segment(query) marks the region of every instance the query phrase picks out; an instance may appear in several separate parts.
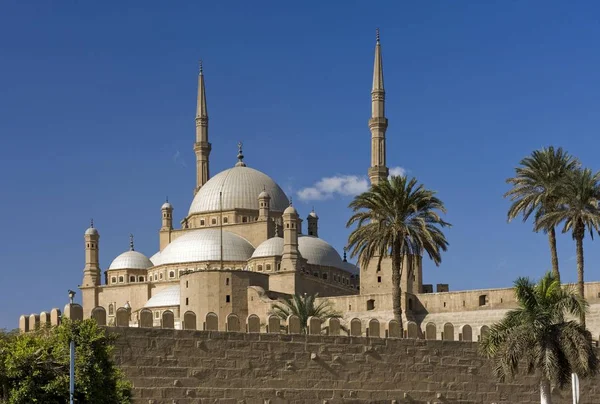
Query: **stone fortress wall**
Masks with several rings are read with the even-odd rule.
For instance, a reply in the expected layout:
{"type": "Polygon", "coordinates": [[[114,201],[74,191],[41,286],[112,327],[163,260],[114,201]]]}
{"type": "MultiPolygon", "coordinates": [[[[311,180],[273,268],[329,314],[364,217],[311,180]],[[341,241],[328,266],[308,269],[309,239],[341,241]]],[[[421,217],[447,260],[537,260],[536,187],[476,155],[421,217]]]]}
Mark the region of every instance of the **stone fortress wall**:
{"type": "MultiPolygon", "coordinates": [[[[325,403],[330,404],[353,403],[471,404],[480,403],[539,403],[536,376],[521,375],[515,382],[499,383],[493,378],[491,363],[477,354],[477,344],[470,342],[427,340],[419,338],[399,338],[397,323],[390,322],[384,326],[374,319],[368,322],[366,330],[358,319],[350,324],[350,336],[341,330],[337,321],[322,322],[314,317],[308,321],[308,335],[300,334],[300,322],[294,317],[282,322],[273,317],[265,319],[252,315],[243,320],[232,314],[226,318],[226,331],[220,328],[216,314],[210,313],[201,321],[192,313],[187,313],[187,327],[199,326],[205,330],[173,330],[173,318],[166,314],[161,328],[152,327],[152,317],[143,316],[139,327],[129,327],[128,310],[120,309],[116,321],[125,325],[106,329],[118,335],[114,358],[134,386],[134,403],[163,404],[187,404],[216,403],[239,404],[325,403]]],[[[581,382],[582,403],[600,403],[599,378],[581,382]]],[[[64,315],[77,319],[83,318],[83,309],[78,305],[67,305],[64,315]]],[[[554,403],[571,403],[570,391],[554,392],[554,403]]],[[[39,327],[41,317],[22,317],[23,325],[39,327]]],[[[97,309],[92,316],[101,322],[107,318],[103,309],[97,309]]],[[[48,322],[61,321],[59,317],[49,317],[48,322]]],[[[409,334],[416,331],[409,322],[409,334]]]]}

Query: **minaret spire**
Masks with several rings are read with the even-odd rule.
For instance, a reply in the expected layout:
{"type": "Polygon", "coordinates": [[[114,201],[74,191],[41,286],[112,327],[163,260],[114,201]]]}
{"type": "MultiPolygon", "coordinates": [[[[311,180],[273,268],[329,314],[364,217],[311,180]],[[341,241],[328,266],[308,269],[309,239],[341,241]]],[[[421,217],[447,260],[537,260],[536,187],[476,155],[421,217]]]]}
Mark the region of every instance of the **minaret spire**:
{"type": "Polygon", "coordinates": [[[388,120],[385,116],[385,92],[384,85],[382,56],[379,29],[376,30],[376,41],[372,89],[371,93],[372,99],[372,114],[369,120],[369,126],[371,133],[371,165],[368,171],[368,174],[372,185],[378,184],[387,178],[389,170],[386,164],[386,142],[385,135],[388,124],[388,120]]]}
{"type": "Polygon", "coordinates": [[[202,60],[200,61],[199,66],[197,103],[196,118],[196,138],[194,146],[196,157],[197,184],[195,190],[196,193],[209,179],[209,157],[211,149],[211,145],[208,141],[208,116],[202,60]]]}

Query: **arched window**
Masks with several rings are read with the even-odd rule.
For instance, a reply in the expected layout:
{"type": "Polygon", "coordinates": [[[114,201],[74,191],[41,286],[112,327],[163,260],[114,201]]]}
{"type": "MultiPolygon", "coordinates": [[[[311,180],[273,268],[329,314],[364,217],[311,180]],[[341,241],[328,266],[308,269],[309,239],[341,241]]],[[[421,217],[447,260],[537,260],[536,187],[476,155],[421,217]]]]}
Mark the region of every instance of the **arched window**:
{"type": "Polygon", "coordinates": [[[270,264],[266,264],[266,271],[270,271],[271,269],[271,265],[270,264]]]}
{"type": "Polygon", "coordinates": [[[323,273],[322,276],[323,279],[326,280],[328,279],[328,277],[327,273],[323,273]]]}
{"type": "Polygon", "coordinates": [[[214,225],[216,225],[217,221],[216,218],[212,218],[211,220],[211,224],[214,225]]]}
{"type": "Polygon", "coordinates": [[[155,272],[154,277],[154,281],[157,281],[158,277],[158,276],[155,272]]]}
{"type": "Polygon", "coordinates": [[[129,282],[135,282],[135,278],[136,280],[135,276],[130,276],[129,278],[129,282]]]}
{"type": "Polygon", "coordinates": [[[226,278],[226,286],[230,285],[229,284],[229,278],[226,278]]]}
{"type": "Polygon", "coordinates": [[[124,277],[123,276],[119,276],[119,283],[123,283],[124,281],[124,277]]]}
{"type": "Polygon", "coordinates": [[[175,276],[175,271],[170,271],[169,274],[169,278],[174,278],[175,276]]]}
{"type": "Polygon", "coordinates": [[[117,283],[117,278],[115,277],[111,277],[111,283],[117,283]]]}
{"type": "Polygon", "coordinates": [[[114,316],[114,308],[113,304],[109,304],[108,313],[108,314],[112,316],[113,314],[114,316]]]}
{"type": "Polygon", "coordinates": [[[258,271],[262,271],[263,269],[262,265],[258,265],[258,271]]]}
{"type": "Polygon", "coordinates": [[[161,279],[162,281],[163,277],[163,273],[160,273],[159,275],[159,279],[161,279]]]}
{"type": "Polygon", "coordinates": [[[138,282],[144,282],[144,276],[139,276],[138,278],[138,282]]]}

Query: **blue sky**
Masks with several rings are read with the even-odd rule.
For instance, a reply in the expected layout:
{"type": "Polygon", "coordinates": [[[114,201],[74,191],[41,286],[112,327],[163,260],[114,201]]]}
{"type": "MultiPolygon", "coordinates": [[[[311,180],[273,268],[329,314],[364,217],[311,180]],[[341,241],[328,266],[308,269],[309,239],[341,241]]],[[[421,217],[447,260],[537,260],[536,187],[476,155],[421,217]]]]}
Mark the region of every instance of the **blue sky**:
{"type": "MultiPolygon", "coordinates": [[[[451,290],[510,286],[518,275],[538,276],[551,267],[546,236],[531,232],[531,224],[506,223],[505,181],[521,158],[545,145],[563,146],[594,170],[598,170],[600,87],[600,6],[595,2],[492,1],[472,2],[177,2],[177,6],[164,2],[7,2],[0,5],[0,181],[3,230],[0,234],[1,279],[0,284],[0,327],[16,327],[18,315],[64,306],[69,288],[75,289],[81,280],[84,262],[83,234],[92,216],[101,235],[101,267],[106,268],[114,257],[128,248],[128,233],[134,233],[137,249],[151,256],[157,249],[161,205],[168,194],[177,222],[187,213],[195,181],[193,143],[198,59],[204,60],[210,121],[211,169],[214,174],[235,164],[238,141],[243,141],[247,164],[271,175],[293,199],[303,218],[313,205],[320,217],[320,235],[341,251],[349,232],[345,228],[351,196],[335,193],[315,201],[302,201],[298,193],[328,177],[365,176],[369,163],[370,134],[368,128],[375,28],[381,28],[389,126],[387,134],[389,166],[400,167],[437,192],[448,208],[450,248],[439,268],[427,261],[424,265],[426,283],[449,283],[451,290]]],[[[558,238],[560,264],[564,280],[575,281],[575,248],[568,234],[558,238]]],[[[598,281],[598,242],[586,239],[586,279],[598,281]]]]}

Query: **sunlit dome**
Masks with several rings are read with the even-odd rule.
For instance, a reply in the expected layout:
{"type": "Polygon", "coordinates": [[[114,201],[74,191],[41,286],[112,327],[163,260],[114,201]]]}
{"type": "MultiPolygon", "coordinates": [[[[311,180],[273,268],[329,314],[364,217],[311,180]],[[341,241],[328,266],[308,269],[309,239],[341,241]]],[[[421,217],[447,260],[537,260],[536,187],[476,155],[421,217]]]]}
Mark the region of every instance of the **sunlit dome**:
{"type": "Polygon", "coordinates": [[[144,306],[146,308],[163,307],[180,306],[180,285],[174,285],[161,290],[148,300],[144,306]]]}
{"type": "Polygon", "coordinates": [[[189,214],[212,211],[229,210],[237,208],[259,210],[258,196],[264,191],[271,196],[270,209],[282,213],[289,205],[289,201],[283,190],[267,175],[257,170],[244,166],[237,166],[219,173],[202,186],[195,196],[189,210],[189,214]]]}
{"type": "MultiPolygon", "coordinates": [[[[221,231],[218,229],[201,229],[189,231],[177,238],[161,251],[157,265],[207,261],[217,261],[221,260],[221,231]]],[[[254,251],[253,247],[247,240],[240,236],[226,231],[222,231],[223,259],[225,261],[244,262],[248,260],[254,251]]]]}
{"type": "Polygon", "coordinates": [[[130,250],[125,252],[121,254],[113,260],[108,269],[110,270],[123,269],[146,269],[152,267],[153,263],[143,254],[137,251],[130,250]]]}
{"type": "MultiPolygon", "coordinates": [[[[298,239],[298,248],[301,256],[307,260],[308,264],[334,267],[350,271],[351,264],[343,262],[337,251],[327,242],[317,237],[301,235],[298,239]]],[[[279,256],[283,255],[283,238],[279,237],[274,237],[265,241],[258,246],[252,255],[252,258],[279,256]]]]}
{"type": "Polygon", "coordinates": [[[259,245],[253,253],[251,258],[271,257],[276,256],[281,256],[283,252],[284,240],[280,237],[272,237],[259,245]]]}
{"type": "Polygon", "coordinates": [[[152,262],[154,266],[159,265],[160,259],[160,251],[159,251],[155,253],[155,254],[150,257],[150,261],[152,262]]]}

